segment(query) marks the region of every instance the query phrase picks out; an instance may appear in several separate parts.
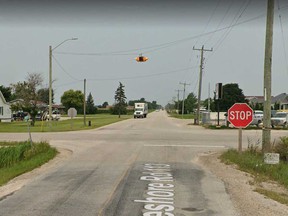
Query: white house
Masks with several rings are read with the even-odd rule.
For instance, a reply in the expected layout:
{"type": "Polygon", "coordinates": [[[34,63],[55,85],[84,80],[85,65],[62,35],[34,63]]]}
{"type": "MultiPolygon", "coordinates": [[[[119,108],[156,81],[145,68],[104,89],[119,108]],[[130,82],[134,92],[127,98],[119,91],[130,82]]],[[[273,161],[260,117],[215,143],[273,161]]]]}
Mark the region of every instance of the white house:
{"type": "Polygon", "coordinates": [[[1,91],[0,92],[0,121],[6,121],[10,122],[12,118],[12,113],[10,108],[10,104],[6,102],[6,101],[1,91]]]}

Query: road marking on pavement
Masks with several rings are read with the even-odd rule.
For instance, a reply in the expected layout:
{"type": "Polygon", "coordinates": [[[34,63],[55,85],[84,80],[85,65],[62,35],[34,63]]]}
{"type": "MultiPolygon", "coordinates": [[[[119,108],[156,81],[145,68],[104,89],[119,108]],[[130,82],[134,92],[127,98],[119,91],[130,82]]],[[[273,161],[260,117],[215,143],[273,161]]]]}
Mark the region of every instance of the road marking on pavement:
{"type": "Polygon", "coordinates": [[[144,164],[143,170],[143,174],[139,180],[148,182],[147,185],[146,195],[141,199],[134,200],[134,202],[139,203],[144,203],[143,216],[150,216],[155,215],[159,216],[163,215],[168,216],[174,216],[173,210],[175,209],[174,204],[175,189],[174,182],[174,178],[172,172],[171,166],[168,164],[144,164]]]}
{"type": "Polygon", "coordinates": [[[143,146],[146,147],[180,147],[195,148],[226,148],[226,146],[215,146],[207,145],[209,146],[199,145],[172,145],[174,144],[170,145],[165,145],[167,144],[160,145],[154,144],[156,145],[152,144],[147,144],[143,146]]]}

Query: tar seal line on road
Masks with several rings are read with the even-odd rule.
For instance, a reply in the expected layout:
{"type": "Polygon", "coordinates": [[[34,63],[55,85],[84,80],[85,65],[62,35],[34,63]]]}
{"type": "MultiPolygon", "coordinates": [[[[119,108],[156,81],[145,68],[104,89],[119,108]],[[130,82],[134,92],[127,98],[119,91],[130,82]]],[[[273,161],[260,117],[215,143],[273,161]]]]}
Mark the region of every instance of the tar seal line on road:
{"type": "Polygon", "coordinates": [[[166,164],[145,164],[144,169],[143,176],[139,177],[141,181],[149,181],[148,188],[146,195],[147,197],[143,200],[134,200],[134,202],[141,203],[145,203],[143,212],[143,216],[174,216],[173,212],[175,208],[174,207],[174,185],[170,183],[174,181],[173,175],[171,173],[171,169],[170,165],[166,164]]]}

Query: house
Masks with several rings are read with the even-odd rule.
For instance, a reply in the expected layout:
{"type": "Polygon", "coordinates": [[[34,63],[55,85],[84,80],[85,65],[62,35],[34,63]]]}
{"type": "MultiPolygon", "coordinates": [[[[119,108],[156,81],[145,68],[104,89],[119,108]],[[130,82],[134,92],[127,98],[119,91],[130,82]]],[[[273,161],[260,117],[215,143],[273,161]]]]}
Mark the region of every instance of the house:
{"type": "Polygon", "coordinates": [[[271,99],[271,105],[275,108],[276,103],[278,105],[280,110],[288,110],[288,95],[285,93],[281,93],[283,94],[280,94],[276,96],[271,99]]]}
{"type": "Polygon", "coordinates": [[[3,122],[3,121],[7,122],[11,122],[12,118],[12,113],[10,107],[10,103],[6,102],[6,101],[1,91],[0,92],[0,121],[3,122]]]}
{"type": "MultiPolygon", "coordinates": [[[[282,93],[276,96],[272,96],[271,99],[271,106],[273,109],[280,110],[288,110],[288,94],[284,93],[282,93]]],[[[249,104],[253,107],[257,104],[263,104],[264,102],[264,96],[246,96],[245,99],[249,101],[249,104]]]]}

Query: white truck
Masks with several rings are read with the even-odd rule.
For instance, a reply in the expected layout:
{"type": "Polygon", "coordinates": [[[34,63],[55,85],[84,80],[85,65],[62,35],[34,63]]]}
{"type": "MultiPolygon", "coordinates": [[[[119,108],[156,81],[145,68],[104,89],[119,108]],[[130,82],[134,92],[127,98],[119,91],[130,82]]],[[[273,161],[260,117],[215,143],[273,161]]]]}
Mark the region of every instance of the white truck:
{"type": "Polygon", "coordinates": [[[146,118],[148,114],[148,104],[146,103],[135,103],[134,108],[134,118],[146,118]]]}
{"type": "Polygon", "coordinates": [[[288,119],[288,113],[284,112],[277,112],[271,119],[271,125],[273,129],[276,126],[283,126],[281,127],[285,128],[287,127],[288,119]]]}

